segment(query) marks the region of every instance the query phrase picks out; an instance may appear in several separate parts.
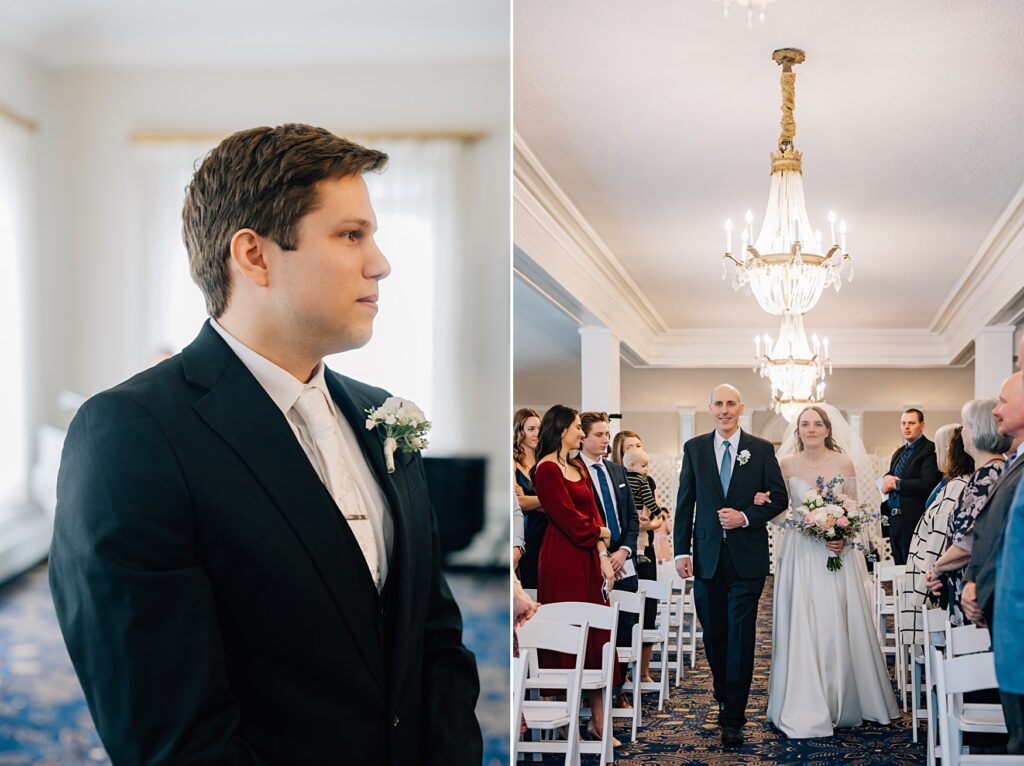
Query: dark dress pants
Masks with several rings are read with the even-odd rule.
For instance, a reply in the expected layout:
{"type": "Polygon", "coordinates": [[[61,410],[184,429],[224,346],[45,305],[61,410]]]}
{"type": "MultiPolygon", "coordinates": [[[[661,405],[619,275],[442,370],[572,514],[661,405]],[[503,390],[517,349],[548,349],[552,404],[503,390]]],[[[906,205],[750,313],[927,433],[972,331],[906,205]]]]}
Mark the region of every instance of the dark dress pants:
{"type": "MultiPolygon", "coordinates": [[[[632,630],[637,621],[636,615],[632,613],[619,612],[616,639],[616,647],[630,647],[632,642],[632,630]]],[[[636,593],[638,589],[638,577],[633,575],[615,583],[615,590],[636,593]]],[[[620,663],[619,678],[624,680],[628,669],[624,663],[620,663]]]]}
{"type": "Polygon", "coordinates": [[[1015,694],[1000,690],[1000,697],[1009,736],[1009,741],[1007,747],[1007,754],[1024,754],[1024,695],[1015,694]]]}
{"type": "Polygon", "coordinates": [[[740,728],[746,721],[746,710],[754,667],[755,634],[758,603],[766,578],[741,578],[737,575],[727,541],[723,541],[716,573],[710,579],[694,578],[695,607],[702,627],[704,648],[713,676],[714,696],[721,706],[720,725],[740,728]]]}
{"type": "Polygon", "coordinates": [[[916,526],[922,514],[910,514],[902,511],[890,517],[889,534],[894,563],[898,565],[905,565],[916,526]]]}

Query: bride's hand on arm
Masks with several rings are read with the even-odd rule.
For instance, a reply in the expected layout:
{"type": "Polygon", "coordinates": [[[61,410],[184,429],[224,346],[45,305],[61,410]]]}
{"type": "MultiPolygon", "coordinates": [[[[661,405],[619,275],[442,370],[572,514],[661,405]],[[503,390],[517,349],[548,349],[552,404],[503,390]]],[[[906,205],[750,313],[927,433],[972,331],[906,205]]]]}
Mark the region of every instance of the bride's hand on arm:
{"type": "Polygon", "coordinates": [[[759,506],[768,504],[771,502],[770,491],[765,492],[757,492],[754,496],[753,504],[759,506]]]}

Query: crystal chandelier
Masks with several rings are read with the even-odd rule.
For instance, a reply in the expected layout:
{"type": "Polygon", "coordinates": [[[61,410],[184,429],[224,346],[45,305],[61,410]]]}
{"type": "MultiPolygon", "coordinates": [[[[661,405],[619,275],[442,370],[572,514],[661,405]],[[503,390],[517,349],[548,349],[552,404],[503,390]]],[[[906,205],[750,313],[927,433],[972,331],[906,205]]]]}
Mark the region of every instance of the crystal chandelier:
{"type": "Polygon", "coordinates": [[[728,19],[730,6],[735,5],[742,9],[746,9],[747,13],[748,28],[752,27],[755,8],[759,10],[758,20],[763,24],[766,18],[765,13],[765,8],[777,0],[720,0],[723,7],[723,18],[728,19]]]}
{"type": "Polygon", "coordinates": [[[793,145],[796,129],[793,113],[795,102],[795,74],[791,67],[804,61],[806,55],[798,49],[781,49],[773,52],[773,58],[782,68],[782,126],[777,153],[772,153],[770,190],[765,216],[756,241],[753,236],[753,214],[748,210],[741,234],[741,247],[737,258],[732,253],[733,223],[726,220],[726,251],[723,257],[723,280],[726,276],[726,261],[733,264],[733,288],[751,291],[763,310],[774,315],[806,313],[816,305],[824,288],[832,285],[838,293],[844,279],[853,279],[852,263],[846,249],[846,223],[830,211],[828,215],[831,245],[825,249],[820,231],[813,228],[806,210],[801,170],[802,155],[793,145]]]}
{"type": "Polygon", "coordinates": [[[792,423],[804,407],[824,399],[826,369],[830,375],[832,368],[828,350],[829,342],[827,338],[820,340],[816,333],[809,344],[806,336],[801,315],[785,312],[782,317],[779,336],[776,342],[767,334],[755,337],[756,371],[771,381],[773,409],[792,423]]]}

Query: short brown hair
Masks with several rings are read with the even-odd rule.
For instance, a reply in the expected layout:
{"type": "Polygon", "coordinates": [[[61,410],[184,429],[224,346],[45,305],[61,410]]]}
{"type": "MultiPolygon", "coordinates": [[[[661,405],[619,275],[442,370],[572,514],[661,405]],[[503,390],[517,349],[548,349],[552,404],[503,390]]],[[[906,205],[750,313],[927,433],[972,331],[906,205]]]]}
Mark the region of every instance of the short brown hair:
{"type": "Polygon", "coordinates": [[[915,414],[919,423],[924,423],[924,413],[920,409],[914,408],[906,408],[902,414],[915,414]]]}
{"type": "Polygon", "coordinates": [[[595,423],[602,422],[609,423],[609,418],[608,414],[603,412],[589,411],[580,414],[581,426],[584,436],[588,436],[592,427],[595,423]]]}
{"type": "Polygon", "coordinates": [[[382,169],[388,160],[385,153],[355,144],[324,129],[302,124],[286,124],[274,128],[260,127],[236,133],[225,139],[204,158],[187,189],[183,210],[183,239],[188,253],[192,277],[203,293],[209,314],[217,319],[227,308],[230,292],[228,261],[231,238],[241,229],[248,228],[271,239],[286,251],[297,248],[297,226],[300,219],[318,206],[319,201],[315,185],[320,181],[358,175],[382,169]]]}
{"type": "Polygon", "coordinates": [[[613,439],[610,460],[615,463],[622,464],[623,454],[623,447],[625,439],[631,437],[643,441],[637,432],[630,430],[620,430],[613,439]]]}

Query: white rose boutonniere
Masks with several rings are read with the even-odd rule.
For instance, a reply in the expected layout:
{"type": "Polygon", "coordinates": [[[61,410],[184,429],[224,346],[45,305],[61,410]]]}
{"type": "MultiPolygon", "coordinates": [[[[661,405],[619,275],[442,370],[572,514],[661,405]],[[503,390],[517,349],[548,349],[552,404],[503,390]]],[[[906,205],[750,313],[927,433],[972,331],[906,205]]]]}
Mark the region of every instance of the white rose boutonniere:
{"type": "Polygon", "coordinates": [[[737,461],[738,465],[742,466],[746,464],[749,460],[751,456],[749,450],[745,449],[738,453],[737,457],[737,461]]]}
{"type": "Polygon", "coordinates": [[[394,454],[397,449],[408,453],[422,450],[428,447],[427,434],[431,427],[431,423],[420,408],[414,402],[398,397],[389,397],[382,405],[375,409],[367,409],[366,429],[371,430],[376,428],[382,439],[385,458],[388,473],[395,472],[394,454]]]}

